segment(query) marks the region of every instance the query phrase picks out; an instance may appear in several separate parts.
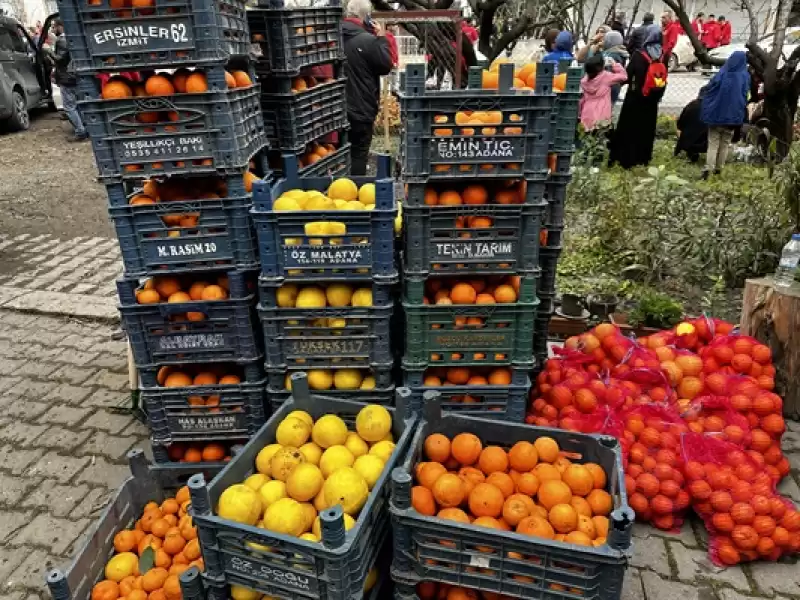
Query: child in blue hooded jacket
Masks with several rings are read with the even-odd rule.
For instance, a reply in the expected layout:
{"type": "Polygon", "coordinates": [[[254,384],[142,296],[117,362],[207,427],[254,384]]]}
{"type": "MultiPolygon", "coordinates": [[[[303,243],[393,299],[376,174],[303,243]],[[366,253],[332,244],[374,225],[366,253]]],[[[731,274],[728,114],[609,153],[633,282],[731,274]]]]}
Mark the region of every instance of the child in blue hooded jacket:
{"type": "Polygon", "coordinates": [[[574,57],[572,53],[573,43],[573,37],[571,33],[567,31],[561,31],[556,37],[553,50],[543,57],[543,62],[550,62],[557,63],[560,61],[565,60],[572,61],[574,57]]]}

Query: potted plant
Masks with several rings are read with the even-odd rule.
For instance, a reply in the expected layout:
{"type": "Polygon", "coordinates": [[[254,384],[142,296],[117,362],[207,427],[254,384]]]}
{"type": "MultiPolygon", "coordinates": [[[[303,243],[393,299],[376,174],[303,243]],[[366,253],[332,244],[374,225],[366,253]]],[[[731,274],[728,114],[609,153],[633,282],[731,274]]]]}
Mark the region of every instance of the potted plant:
{"type": "Polygon", "coordinates": [[[619,297],[616,295],[619,290],[619,283],[608,278],[601,278],[595,282],[593,286],[595,292],[588,295],[586,303],[587,308],[592,316],[602,320],[609,319],[610,315],[614,312],[619,302],[619,297]]]}
{"type": "Polygon", "coordinates": [[[628,324],[637,330],[637,334],[648,334],[647,329],[652,329],[650,333],[664,329],[669,329],[682,320],[684,313],[682,304],[666,294],[653,291],[645,291],[641,296],[637,304],[627,317],[628,324]]]}

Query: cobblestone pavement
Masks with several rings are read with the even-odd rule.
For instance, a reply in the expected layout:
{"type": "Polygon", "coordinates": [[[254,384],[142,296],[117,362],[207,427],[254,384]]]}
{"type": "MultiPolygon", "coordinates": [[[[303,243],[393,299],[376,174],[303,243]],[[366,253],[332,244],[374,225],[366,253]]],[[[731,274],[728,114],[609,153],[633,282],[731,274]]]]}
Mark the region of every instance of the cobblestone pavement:
{"type": "MultiPolygon", "coordinates": [[[[147,429],[119,409],[129,403],[124,342],[110,340],[111,326],[95,322],[20,313],[0,308],[0,513],[0,600],[46,600],[49,596],[43,583],[46,570],[54,566],[65,567],[111,496],[128,474],[125,455],[133,447],[147,448],[147,429]]],[[[706,535],[701,523],[690,520],[677,535],[669,535],[646,526],[637,525],[634,530],[635,551],[622,596],[624,600],[744,600],[748,598],[800,599],[800,563],[758,563],[722,570],[711,565],[706,556],[706,535]]],[[[781,485],[781,491],[800,503],[800,424],[792,422],[783,442],[792,462],[792,476],[781,485]]]]}

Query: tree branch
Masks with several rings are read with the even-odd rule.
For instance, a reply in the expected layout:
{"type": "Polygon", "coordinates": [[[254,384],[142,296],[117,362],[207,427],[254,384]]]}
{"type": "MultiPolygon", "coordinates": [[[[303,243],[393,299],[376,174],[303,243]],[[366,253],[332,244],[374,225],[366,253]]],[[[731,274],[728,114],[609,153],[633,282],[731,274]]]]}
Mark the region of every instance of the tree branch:
{"type": "Polygon", "coordinates": [[[774,44],[770,54],[773,59],[778,60],[782,54],[789,14],[793,5],[791,0],[778,0],[778,5],[774,30],[774,44]]]}
{"type": "Polygon", "coordinates": [[[708,51],[705,47],[699,40],[692,26],[685,8],[680,0],[664,0],[664,2],[673,12],[678,17],[680,24],[691,43],[696,57],[704,65],[711,65],[720,66],[724,64],[725,59],[716,59],[709,56],[708,51]]]}
{"type": "Polygon", "coordinates": [[[530,21],[530,17],[527,15],[523,15],[516,24],[495,43],[490,55],[486,56],[492,61],[503,52],[506,48],[508,46],[520,37],[528,28],[530,21]]]}
{"type": "Polygon", "coordinates": [[[752,44],[756,44],[758,39],[758,23],[754,9],[751,0],[741,0],[742,5],[748,16],[750,31],[748,43],[752,44]]]}

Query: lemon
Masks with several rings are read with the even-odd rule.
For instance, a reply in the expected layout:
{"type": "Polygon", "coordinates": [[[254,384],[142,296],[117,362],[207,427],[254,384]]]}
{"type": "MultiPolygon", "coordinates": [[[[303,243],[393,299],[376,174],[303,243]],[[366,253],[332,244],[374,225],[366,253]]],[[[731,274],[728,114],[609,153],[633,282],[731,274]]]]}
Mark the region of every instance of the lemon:
{"type": "Polygon", "coordinates": [[[375,198],[376,192],[374,183],[368,183],[361,186],[358,193],[358,198],[361,203],[365,205],[375,204],[375,198]]]}
{"type": "Polygon", "coordinates": [[[320,491],[314,499],[313,504],[314,508],[319,512],[327,508],[324,497],[324,494],[321,489],[320,491]]]}
{"type": "Polygon", "coordinates": [[[298,448],[294,447],[286,446],[277,451],[270,462],[270,467],[273,478],[285,482],[292,471],[300,464],[305,462],[305,458],[298,448]]]}
{"type": "Polygon", "coordinates": [[[230,587],[230,595],[233,600],[258,600],[261,595],[260,593],[250,589],[238,586],[232,585],[230,587]]]}
{"type": "Polygon", "coordinates": [[[343,210],[348,205],[348,201],[339,199],[334,199],[335,208],[338,210],[343,210]]]}
{"type": "Polygon", "coordinates": [[[308,463],[303,463],[296,466],[289,475],[286,481],[288,495],[297,501],[304,502],[311,500],[319,493],[323,483],[323,477],[319,468],[315,465],[308,463]]]}
{"type": "Polygon", "coordinates": [[[257,471],[267,476],[271,476],[271,469],[270,465],[272,457],[282,448],[280,444],[270,444],[262,449],[257,456],[255,462],[257,471]]]}
{"type": "Polygon", "coordinates": [[[307,201],[304,207],[305,210],[311,211],[332,210],[336,210],[335,205],[332,199],[326,197],[319,195],[321,196],[316,196],[307,201]]]}
{"type": "Polygon", "coordinates": [[[280,287],[277,291],[277,303],[279,307],[290,308],[295,307],[296,300],[298,293],[297,285],[287,284],[280,287]]]}
{"type": "Polygon", "coordinates": [[[298,308],[325,308],[326,304],[326,300],[324,291],[318,287],[314,286],[309,286],[299,289],[295,306],[298,308]]]}
{"type": "Polygon", "coordinates": [[[303,455],[305,457],[305,461],[318,466],[322,455],[322,449],[316,444],[312,442],[308,442],[300,447],[299,450],[303,455]]]}
{"type": "Polygon", "coordinates": [[[304,533],[298,538],[306,541],[318,543],[320,540],[316,535],[310,532],[308,533],[304,533]]]}
{"type": "Polygon", "coordinates": [[[336,371],[334,375],[334,388],[341,390],[354,390],[358,389],[362,381],[362,377],[360,371],[356,369],[342,369],[336,371]]]}
{"type": "MultiPolygon", "coordinates": [[[[352,529],[356,525],[356,521],[353,517],[346,513],[343,514],[344,520],[345,531],[352,529]]],[[[316,517],[312,526],[312,534],[316,536],[321,540],[321,521],[320,517],[316,517]]]]}
{"type": "Polygon", "coordinates": [[[223,491],[219,499],[217,510],[217,514],[222,518],[245,524],[252,525],[256,524],[262,512],[262,505],[259,494],[249,487],[243,484],[234,484],[223,491]]]}
{"type": "MultiPolygon", "coordinates": [[[[394,442],[394,437],[392,433],[391,434],[391,430],[387,435],[383,437],[380,441],[385,441],[394,442]]],[[[380,442],[375,442],[378,443],[380,442]]]]}
{"type": "Polygon", "coordinates": [[[319,466],[323,476],[327,478],[335,471],[340,468],[346,467],[350,467],[355,463],[355,458],[351,451],[343,445],[337,445],[327,449],[322,455],[319,466]]]}
{"type": "Polygon", "coordinates": [[[291,374],[287,373],[285,377],[284,384],[284,386],[287,391],[291,391],[291,374]]]}
{"type": "Polygon", "coordinates": [[[365,581],[364,588],[364,593],[369,592],[373,588],[377,581],[378,577],[378,571],[377,567],[373,567],[369,572],[365,581]]]}
{"type": "Polygon", "coordinates": [[[337,470],[328,477],[323,486],[323,491],[325,495],[325,500],[329,507],[339,504],[344,512],[352,516],[356,515],[366,502],[369,494],[369,489],[367,483],[361,475],[353,467],[344,467],[337,470]]]}
{"type": "Polygon", "coordinates": [[[266,483],[270,481],[270,477],[261,473],[257,473],[250,476],[244,481],[244,485],[245,485],[256,491],[257,491],[266,483]]]}
{"type": "Polygon", "coordinates": [[[263,509],[265,509],[278,500],[282,498],[288,497],[286,482],[276,480],[272,480],[264,484],[258,491],[259,496],[262,502],[263,509]]]}
{"type": "Polygon", "coordinates": [[[283,196],[274,202],[272,207],[274,211],[299,211],[303,209],[296,199],[283,196]]]}
{"type": "Polygon", "coordinates": [[[385,465],[384,461],[380,457],[371,454],[367,454],[356,459],[353,465],[353,467],[365,480],[370,490],[374,487],[381,475],[385,465]]]}
{"type": "Polygon", "coordinates": [[[390,441],[381,441],[374,444],[370,449],[369,454],[377,456],[383,460],[384,462],[388,462],[395,447],[394,443],[390,441]]]}
{"type": "Polygon", "coordinates": [[[305,522],[305,531],[310,531],[314,520],[317,516],[317,511],[311,503],[305,502],[301,502],[301,507],[303,508],[306,519],[305,522]]]}
{"type": "Polygon", "coordinates": [[[276,441],[283,446],[289,446],[298,448],[307,442],[311,433],[311,426],[305,421],[295,417],[287,416],[279,425],[276,431],[276,441]]]}
{"type": "Polygon", "coordinates": [[[350,285],[343,284],[331,284],[326,287],[325,293],[328,305],[332,307],[346,307],[350,305],[351,298],[353,291],[350,285]]]}
{"type": "Polygon", "coordinates": [[[123,579],[129,576],[138,574],[139,557],[135,553],[129,552],[122,552],[112,557],[107,563],[105,569],[105,577],[110,580],[114,581],[118,583],[123,579]]]}
{"type": "MultiPolygon", "coordinates": [[[[316,390],[329,390],[333,384],[333,377],[329,370],[309,370],[307,373],[308,383],[310,388],[316,390]]],[[[314,438],[313,429],[312,430],[312,439],[314,438]]]]}
{"type": "Polygon", "coordinates": [[[357,434],[351,431],[347,436],[344,446],[357,458],[368,453],[369,448],[366,442],[357,434]]]}
{"type": "Polygon", "coordinates": [[[291,198],[299,201],[305,198],[307,193],[303,190],[297,189],[291,189],[293,190],[288,190],[284,192],[281,196],[281,198],[291,198]]]}
{"type": "Polygon", "coordinates": [[[371,404],[361,409],[356,418],[356,430],[363,439],[368,442],[377,442],[383,439],[387,433],[391,433],[392,420],[391,415],[387,409],[381,405],[371,404]]]}
{"type": "Polygon", "coordinates": [[[364,209],[364,205],[357,200],[351,200],[345,205],[344,210],[359,211],[364,209]]]}
{"type": "Polygon", "coordinates": [[[358,188],[354,182],[347,178],[340,178],[333,181],[330,185],[327,191],[327,195],[332,199],[351,200],[355,200],[359,197],[359,192],[358,188]]]}
{"type": "Polygon", "coordinates": [[[336,445],[344,445],[348,433],[346,424],[336,415],[329,414],[323,416],[317,420],[312,429],[312,438],[314,442],[322,448],[329,448],[336,445]]]}
{"type": "Polygon", "coordinates": [[[296,537],[305,532],[306,514],[300,503],[293,499],[289,498],[282,498],[267,508],[264,514],[263,523],[263,527],[267,530],[296,537]]]}
{"type": "Polygon", "coordinates": [[[300,410],[294,410],[288,414],[286,418],[292,417],[297,418],[305,422],[312,427],[314,422],[312,416],[308,412],[300,410]]]}
{"type": "Polygon", "coordinates": [[[369,204],[365,205],[365,210],[369,211],[375,209],[375,204],[369,204]]]}
{"type": "Polygon", "coordinates": [[[340,329],[344,328],[348,325],[346,319],[342,318],[328,318],[327,323],[328,328],[340,329]]]}
{"type": "Polygon", "coordinates": [[[351,301],[352,306],[363,306],[368,307],[373,305],[372,290],[369,288],[360,288],[354,292],[351,301]]]}
{"type": "Polygon", "coordinates": [[[368,376],[363,378],[359,389],[364,390],[374,390],[376,387],[376,382],[374,376],[368,376]]]}

